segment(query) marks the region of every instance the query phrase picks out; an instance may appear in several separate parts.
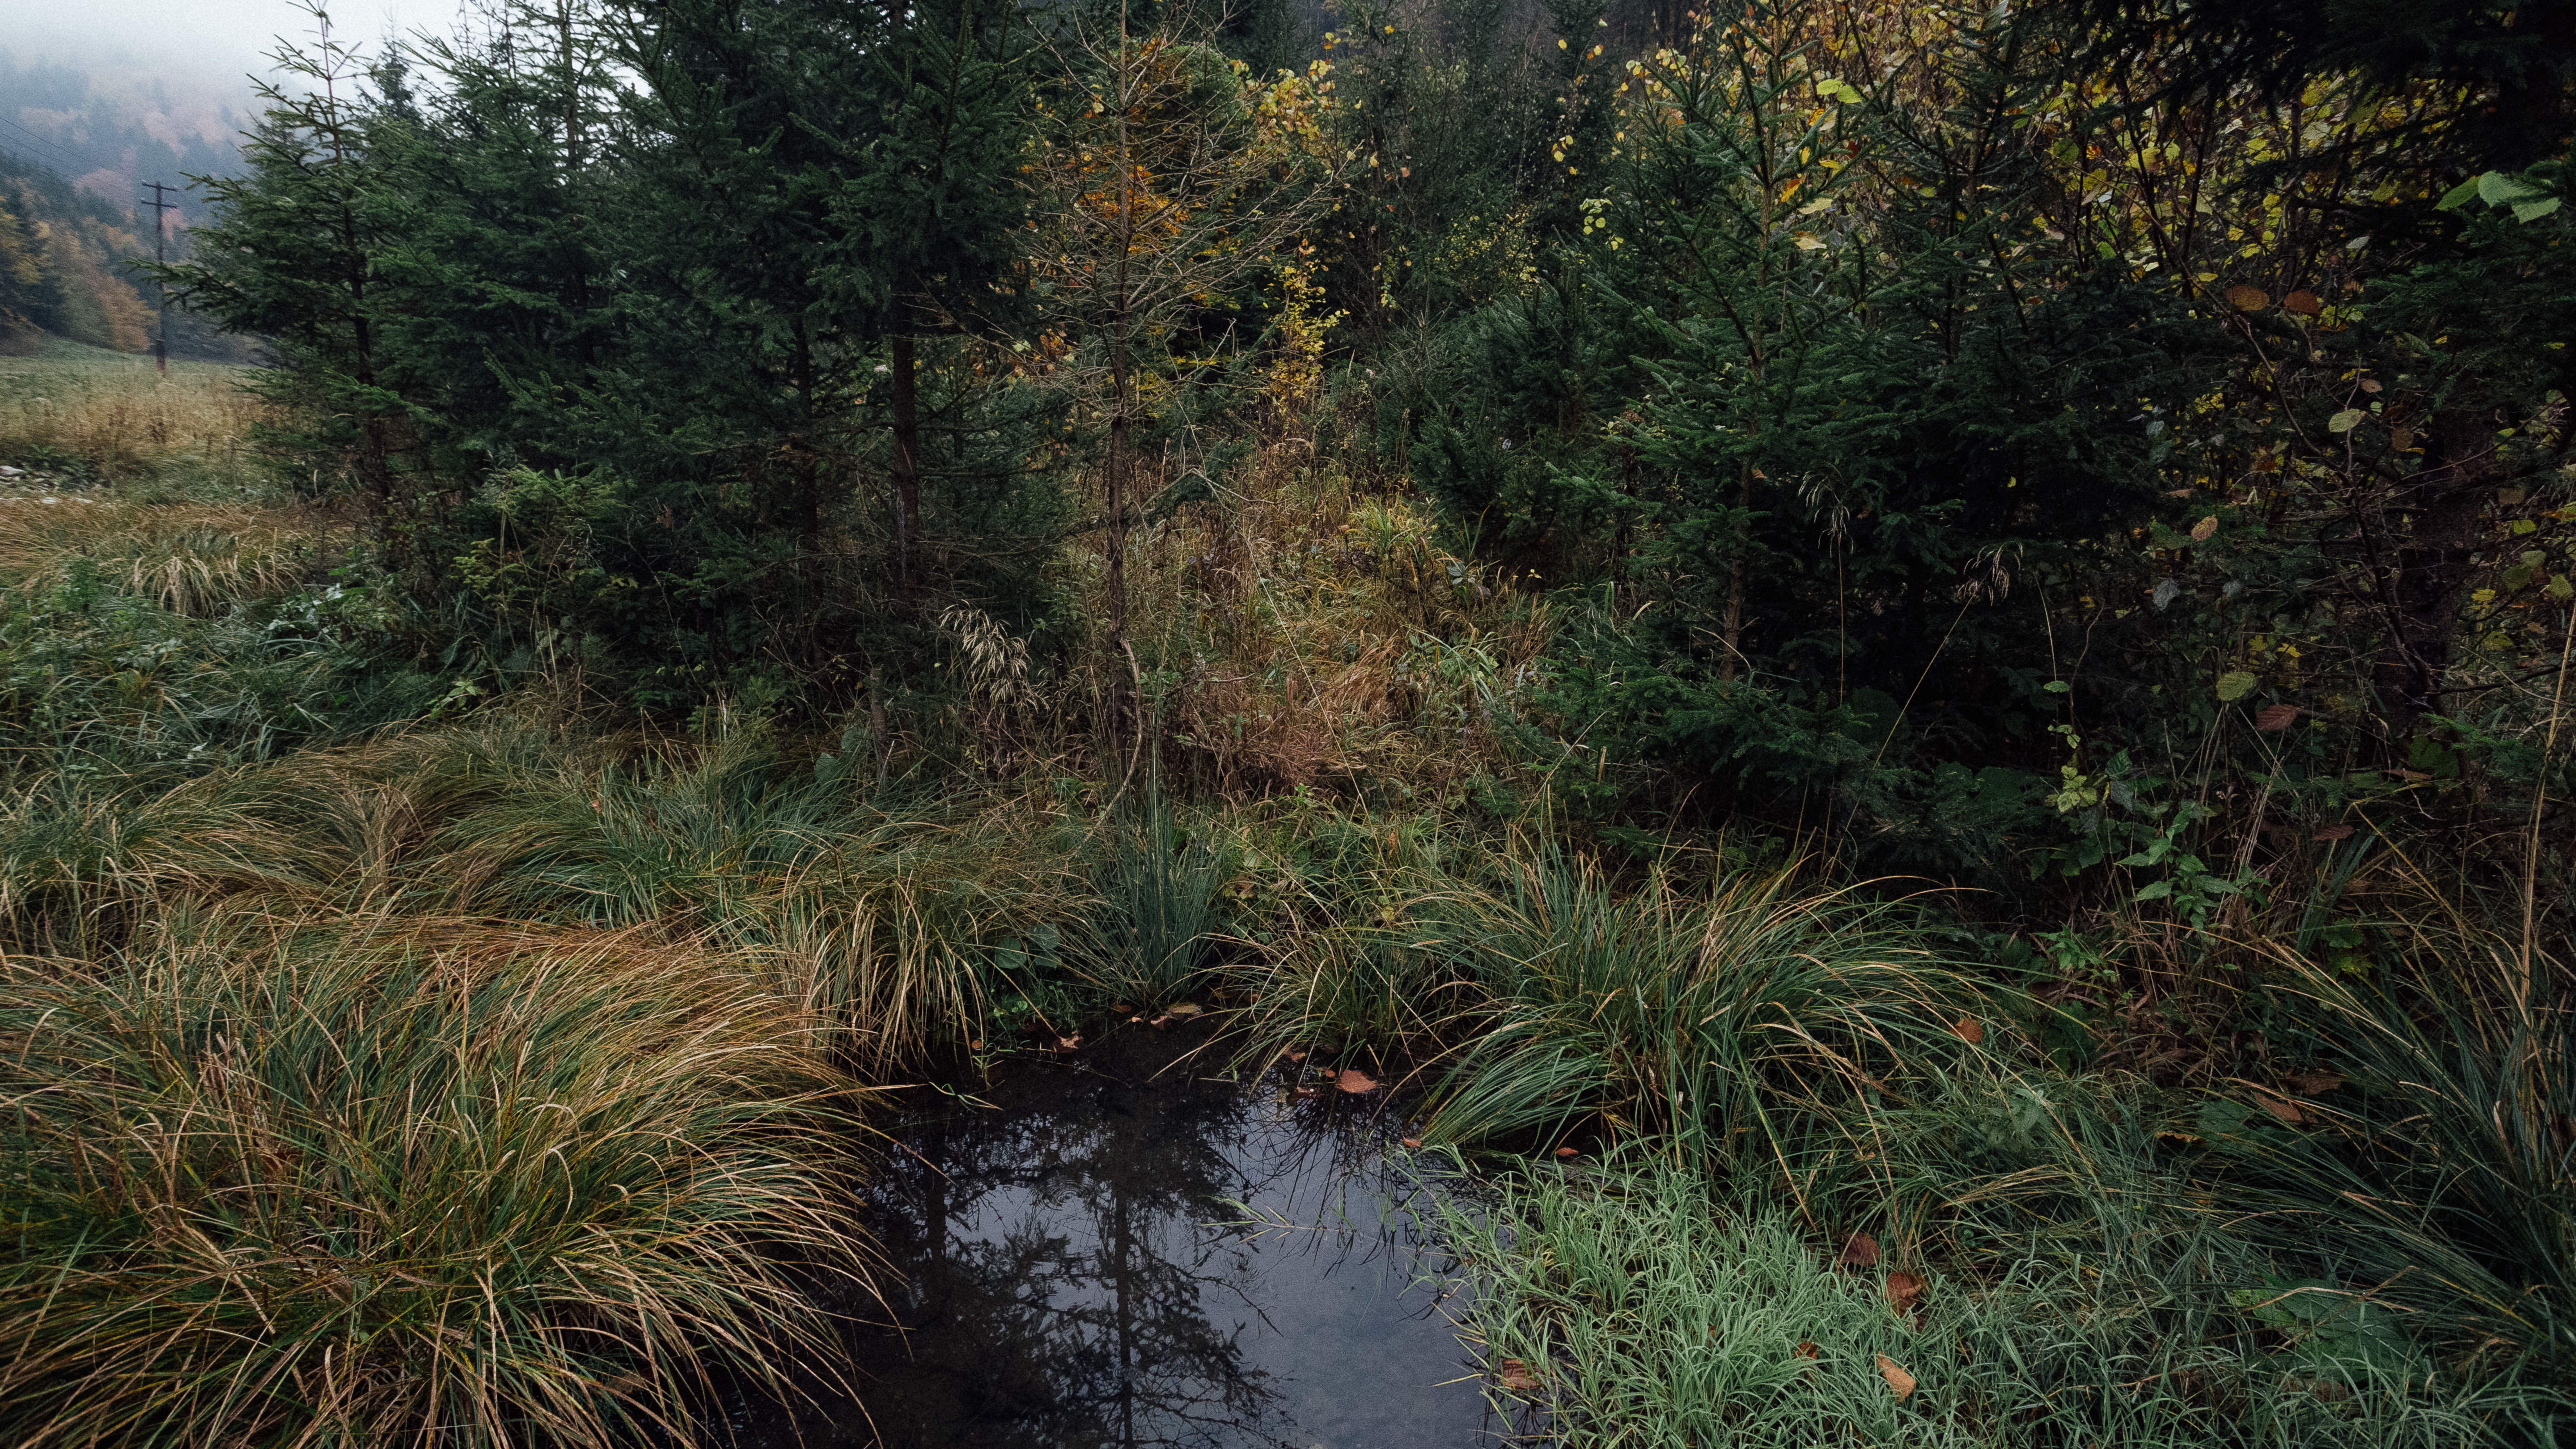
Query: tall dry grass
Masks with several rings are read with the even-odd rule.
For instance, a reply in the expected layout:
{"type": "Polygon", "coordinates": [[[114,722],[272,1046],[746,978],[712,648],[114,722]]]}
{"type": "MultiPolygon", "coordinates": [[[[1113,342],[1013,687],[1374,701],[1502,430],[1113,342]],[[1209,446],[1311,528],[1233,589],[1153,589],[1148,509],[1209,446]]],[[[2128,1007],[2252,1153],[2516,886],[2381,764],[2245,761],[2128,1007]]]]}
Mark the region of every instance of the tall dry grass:
{"type": "Polygon", "coordinates": [[[87,567],[112,587],[178,614],[203,616],[233,602],[283,593],[309,581],[332,520],[309,509],[209,503],[145,503],[66,492],[0,491],[0,575],[29,590],[50,590],[67,582],[75,569],[87,567]]]}
{"type": "MultiPolygon", "coordinates": [[[[1546,601],[1489,566],[1450,552],[1430,511],[1387,481],[1352,475],[1345,461],[1319,459],[1310,439],[1281,431],[1212,481],[1214,496],[1127,536],[1130,634],[1156,708],[1172,773],[1231,797],[1294,789],[1410,791],[1434,798],[1470,774],[1512,769],[1514,746],[1504,738],[1537,678],[1535,663],[1553,628],[1546,601]]],[[[1191,469],[1175,454],[1141,471],[1136,486],[1147,494],[1183,481],[1191,469]]],[[[1105,568],[1093,567],[1085,617],[1106,618],[1105,568]]],[[[1105,547],[1106,533],[1078,538],[1075,546],[1105,547]]],[[[1123,671],[1123,660],[1082,666],[1123,671]]]]}
{"type": "Polygon", "coordinates": [[[236,473],[252,460],[252,431],[267,405],[239,385],[244,369],[203,364],[178,364],[165,376],[154,373],[146,360],[99,357],[73,363],[43,357],[10,361],[0,371],[0,461],[74,460],[112,483],[135,475],[166,459],[182,457],[226,473],[236,473]]]}
{"type": "Polygon", "coordinates": [[[785,1391],[795,1371],[832,1360],[833,1340],[807,1289],[813,1276],[858,1273],[852,1083],[832,1064],[831,1029],[758,961],[644,933],[550,930],[490,921],[214,913],[138,952],[98,961],[14,957],[0,971],[0,1125],[11,1170],[0,1181],[8,1250],[0,1267],[0,1438],[23,1446],[278,1444],[586,1445],[694,1439],[693,1411],[719,1374],[785,1391]]]}

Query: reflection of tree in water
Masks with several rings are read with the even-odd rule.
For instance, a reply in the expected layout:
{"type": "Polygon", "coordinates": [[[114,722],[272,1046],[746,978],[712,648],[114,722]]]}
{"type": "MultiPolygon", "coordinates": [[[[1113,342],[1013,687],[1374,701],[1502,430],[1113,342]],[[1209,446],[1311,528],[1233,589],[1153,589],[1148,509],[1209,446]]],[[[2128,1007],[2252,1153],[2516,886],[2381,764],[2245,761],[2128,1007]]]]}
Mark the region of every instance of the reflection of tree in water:
{"type": "Polygon", "coordinates": [[[955,1116],[912,1138],[921,1158],[897,1154],[885,1163],[883,1245],[916,1291],[895,1305],[910,1340],[870,1354],[863,1397],[888,1444],[1213,1445],[1244,1443],[1270,1397],[1263,1374],[1245,1367],[1239,1329],[1222,1330],[1209,1317],[1207,1297],[1235,1291],[1244,1258],[1199,1227],[1253,1187],[1221,1149],[1242,1135],[1247,1106],[1232,1090],[1137,1090],[1105,1076],[1050,1072],[1022,1104],[955,1116]]]}

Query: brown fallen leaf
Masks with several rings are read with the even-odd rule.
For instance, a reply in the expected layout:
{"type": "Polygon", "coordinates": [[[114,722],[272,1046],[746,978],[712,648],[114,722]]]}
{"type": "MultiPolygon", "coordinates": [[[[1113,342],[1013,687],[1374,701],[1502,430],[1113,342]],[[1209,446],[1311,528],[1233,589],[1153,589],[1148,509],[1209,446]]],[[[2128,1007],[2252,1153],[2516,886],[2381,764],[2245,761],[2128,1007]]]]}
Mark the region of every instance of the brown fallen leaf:
{"type": "Polygon", "coordinates": [[[970,1040],[970,1050],[977,1051],[983,1050],[986,1044],[982,1039],[970,1040]]]}
{"type": "Polygon", "coordinates": [[[1515,1358],[1501,1359],[1498,1369],[1499,1382],[1507,1389],[1516,1393],[1535,1393],[1543,1387],[1543,1380],[1522,1360],[1515,1358]]]}
{"type": "Polygon", "coordinates": [[[1306,1085],[1298,1085],[1293,1090],[1293,1095],[1300,1099],[1309,1099],[1319,1096],[1319,1089],[1306,1085]]]}
{"type": "Polygon", "coordinates": [[[1977,1044],[1983,1041],[1984,1031],[1980,1022],[1970,1017],[1963,1017],[1951,1025],[1951,1030],[1954,1036],[1969,1044],[1977,1044]]]}
{"type": "Polygon", "coordinates": [[[2297,1124],[2306,1120],[2306,1114],[2294,1103],[2284,1098],[2258,1091],[2255,1095],[2255,1103],[2277,1119],[2287,1124],[2297,1124]]]}
{"type": "Polygon", "coordinates": [[[1303,1063],[1310,1053],[1304,1048],[1292,1048],[1286,1052],[1286,1059],[1293,1063],[1303,1063]]]}
{"type": "Polygon", "coordinates": [[[2341,1088],[2346,1083],[2342,1077],[2329,1071],[2290,1076],[2286,1081],[2287,1085],[2302,1095],[2315,1096],[2341,1088]]]}
{"type": "Polygon", "coordinates": [[[1164,1008],[1164,1015],[1176,1019],[1186,1019],[1202,1014],[1203,1008],[1193,1003],[1184,1001],[1170,1004],[1164,1008]]]}
{"type": "Polygon", "coordinates": [[[1123,1002],[1112,1003],[1111,1009],[1116,1014],[1134,1015],[1137,1009],[1130,1003],[1123,1002]]]}
{"type": "Polygon", "coordinates": [[[1881,1255],[1880,1247],[1875,1238],[1867,1234],[1855,1233],[1848,1237],[1837,1261],[1837,1267],[1873,1267],[1879,1263],[1881,1255]]]}
{"type": "Polygon", "coordinates": [[[2268,295],[2259,288],[2241,285],[2229,288],[2225,294],[2225,299],[2229,305],[2240,311],[2249,312],[2262,310],[2270,304],[2268,295]]]}
{"type": "Polygon", "coordinates": [[[1901,1318],[1928,1292],[1928,1283],[1920,1275],[1898,1269],[1887,1276],[1886,1289],[1892,1310],[1901,1318]]]}
{"type": "Polygon", "coordinates": [[[1334,1079],[1335,1086],[1344,1093],[1361,1094],[1377,1090],[1380,1084],[1356,1068],[1345,1068],[1334,1079]]]}
{"type": "Polygon", "coordinates": [[[2278,731],[2287,729],[2299,716],[2301,712],[2298,706],[2286,703],[2277,703],[2268,706],[2258,712],[2255,718],[2255,727],[2261,731],[2278,731]]]}
{"type": "Polygon", "coordinates": [[[2296,289],[2287,294],[2282,301],[2283,310],[2312,317],[2321,316],[2322,306],[2315,294],[2305,289],[2296,289]]]}
{"type": "Polygon", "coordinates": [[[1915,1378],[1885,1354],[1876,1355],[1876,1363],[1879,1371],[1899,1401],[1907,1399],[1917,1386],[1915,1378]]]}
{"type": "Polygon", "coordinates": [[[1401,1144],[1404,1148],[1419,1150],[1423,1145],[1423,1139],[1416,1137],[1401,1138],[1401,1144]]]}
{"type": "Polygon", "coordinates": [[[2214,535],[2218,528],[2220,520],[2214,515],[2203,517],[2190,531],[2190,537],[2197,542],[2205,542],[2214,535]]]}
{"type": "Polygon", "coordinates": [[[2339,842],[2352,836],[2355,832],[2355,828],[2347,824],[2335,824],[2320,828],[2312,835],[2312,840],[2322,843],[2339,842]]]}
{"type": "Polygon", "coordinates": [[[1056,1049],[1063,1052],[1071,1052],[1077,1050],[1082,1042],[1082,1038],[1078,1035],[1057,1038],[1056,1049]]]}
{"type": "Polygon", "coordinates": [[[1555,1149],[1555,1155],[1560,1158],[1570,1158],[1579,1155],[1578,1149],[1571,1146],[1561,1146],[1555,1149]]]}
{"type": "Polygon", "coordinates": [[[1795,1352],[1797,1357],[1808,1360],[1816,1360],[1819,1356],[1819,1349],[1812,1341],[1802,1340],[1796,1347],[1795,1352]]]}

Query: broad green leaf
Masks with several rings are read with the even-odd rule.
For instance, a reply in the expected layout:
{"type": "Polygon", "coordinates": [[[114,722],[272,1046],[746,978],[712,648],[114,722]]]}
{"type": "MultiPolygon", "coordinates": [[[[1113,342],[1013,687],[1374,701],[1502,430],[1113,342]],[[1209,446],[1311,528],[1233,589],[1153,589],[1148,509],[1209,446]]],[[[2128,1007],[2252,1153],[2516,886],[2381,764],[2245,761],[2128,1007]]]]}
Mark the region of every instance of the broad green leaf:
{"type": "Polygon", "coordinates": [[[2502,205],[2545,195],[2541,189],[2505,173],[2490,170],[2477,179],[2477,195],[2491,205],[2502,205]]]}
{"type": "Polygon", "coordinates": [[[2513,203],[2512,210],[2518,221],[2527,223],[2555,213],[2561,206],[2560,198],[2550,198],[2545,200],[2513,203]]]}
{"type": "Polygon", "coordinates": [[[2348,433],[2365,418],[2366,412],[2361,409],[2347,409],[2336,412],[2328,421],[2329,431],[2337,434],[2348,433]]]}
{"type": "Polygon", "coordinates": [[[2223,702],[2233,702],[2240,699],[2253,690],[2259,681],[2255,674],[2241,670],[2222,673],[2216,684],[2216,696],[2223,702]]]}
{"type": "Polygon", "coordinates": [[[2480,184],[2478,179],[2473,178],[2453,188],[2442,196],[2436,203],[2437,210],[2455,210],[2479,194],[2480,184]]]}

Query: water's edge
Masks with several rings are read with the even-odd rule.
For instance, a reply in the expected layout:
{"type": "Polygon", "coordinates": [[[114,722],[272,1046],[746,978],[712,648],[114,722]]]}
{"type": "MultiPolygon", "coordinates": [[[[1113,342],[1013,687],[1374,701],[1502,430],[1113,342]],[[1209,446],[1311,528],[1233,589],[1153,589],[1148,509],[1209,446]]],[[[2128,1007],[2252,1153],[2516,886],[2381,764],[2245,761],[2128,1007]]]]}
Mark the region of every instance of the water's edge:
{"type": "Polygon", "coordinates": [[[1458,1339],[1465,1285],[1432,1236],[1427,1194],[1461,1191],[1465,1184],[1424,1176],[1377,1095],[1294,1094],[1284,1074],[1247,1087],[1183,1058],[1197,1035],[1128,1029],[1062,1059],[1014,1062],[957,1096],[917,1087],[895,1121],[867,1207],[884,1261],[883,1302],[847,1302],[857,1395],[751,1429],[752,1443],[932,1447],[1182,1445],[1198,1449],[1469,1449],[1493,1438],[1476,1357],[1458,1339]]]}

